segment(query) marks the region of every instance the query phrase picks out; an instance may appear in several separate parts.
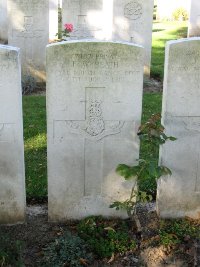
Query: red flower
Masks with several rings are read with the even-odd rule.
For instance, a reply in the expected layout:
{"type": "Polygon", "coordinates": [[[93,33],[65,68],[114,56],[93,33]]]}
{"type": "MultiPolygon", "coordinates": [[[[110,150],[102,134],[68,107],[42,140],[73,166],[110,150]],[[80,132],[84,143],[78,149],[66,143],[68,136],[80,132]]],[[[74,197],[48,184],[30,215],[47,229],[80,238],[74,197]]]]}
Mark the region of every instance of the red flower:
{"type": "Polygon", "coordinates": [[[64,24],[65,30],[68,32],[72,32],[73,30],[73,25],[71,24],[64,24]]]}

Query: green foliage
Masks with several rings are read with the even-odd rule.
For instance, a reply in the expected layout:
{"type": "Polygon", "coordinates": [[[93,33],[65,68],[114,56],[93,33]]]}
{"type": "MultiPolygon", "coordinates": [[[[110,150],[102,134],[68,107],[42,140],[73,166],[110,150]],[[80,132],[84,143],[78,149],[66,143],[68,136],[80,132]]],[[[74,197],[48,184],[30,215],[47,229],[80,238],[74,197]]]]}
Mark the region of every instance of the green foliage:
{"type": "Polygon", "coordinates": [[[135,241],[129,237],[128,231],[128,227],[126,223],[122,221],[114,224],[111,222],[105,222],[102,217],[88,217],[80,222],[78,226],[78,232],[82,239],[83,238],[94,252],[96,254],[101,258],[111,257],[113,254],[120,253],[124,253],[130,250],[135,249],[136,245],[135,241]]]}
{"type": "Polygon", "coordinates": [[[93,258],[92,254],[88,252],[88,248],[83,240],[78,237],[73,235],[69,232],[65,232],[65,233],[48,246],[44,251],[44,256],[42,261],[41,266],[52,267],[59,267],[63,266],[80,267],[85,265],[89,265],[92,262],[93,258]]]}
{"type": "Polygon", "coordinates": [[[160,114],[153,114],[145,123],[140,126],[138,131],[138,135],[141,141],[143,141],[143,146],[146,146],[147,155],[147,159],[138,159],[138,166],[128,166],[124,164],[118,165],[116,172],[127,180],[134,178],[135,180],[131,193],[130,198],[122,202],[117,201],[113,203],[110,207],[117,210],[122,209],[126,210],[129,217],[133,220],[137,210],[137,203],[141,202],[150,201],[152,200],[152,196],[144,192],[137,190],[137,183],[142,180],[149,179],[155,180],[164,175],[171,175],[170,169],[165,166],[159,166],[157,162],[157,158],[154,158],[155,153],[152,153],[152,147],[155,151],[158,146],[164,144],[167,140],[174,141],[177,139],[171,136],[167,136],[164,132],[164,127],[160,123],[161,118],[160,114]]]}
{"type": "Polygon", "coordinates": [[[165,246],[173,246],[180,243],[193,238],[200,238],[200,227],[197,225],[196,227],[191,221],[184,219],[185,220],[178,219],[180,220],[168,220],[164,221],[164,220],[160,222],[160,228],[159,233],[160,239],[160,243],[165,246]]]}
{"type": "Polygon", "coordinates": [[[187,10],[181,7],[179,8],[178,8],[173,12],[172,16],[174,20],[179,21],[184,21],[188,20],[189,16],[187,10]]]}
{"type": "Polygon", "coordinates": [[[10,266],[21,267],[25,266],[23,263],[22,257],[22,253],[23,247],[22,242],[18,241],[16,241],[14,242],[9,239],[9,237],[0,233],[1,238],[0,239],[0,266],[2,267],[6,266],[4,267],[10,266]]]}

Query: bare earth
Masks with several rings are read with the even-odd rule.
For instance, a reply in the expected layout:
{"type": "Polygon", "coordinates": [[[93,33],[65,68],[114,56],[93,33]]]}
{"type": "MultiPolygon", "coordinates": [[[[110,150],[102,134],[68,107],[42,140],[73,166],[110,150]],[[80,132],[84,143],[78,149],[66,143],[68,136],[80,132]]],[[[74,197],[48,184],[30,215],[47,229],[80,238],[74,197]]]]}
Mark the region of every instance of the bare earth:
{"type": "MultiPolygon", "coordinates": [[[[200,244],[195,243],[192,239],[189,243],[182,244],[181,249],[182,250],[176,251],[171,248],[166,248],[157,244],[158,236],[158,230],[159,222],[155,210],[155,204],[151,203],[150,205],[141,206],[139,209],[138,215],[143,228],[141,236],[137,236],[134,232],[134,236],[138,238],[138,247],[136,251],[127,253],[127,255],[115,255],[114,259],[108,264],[109,259],[101,261],[97,259],[91,267],[116,266],[114,267],[135,266],[140,267],[144,266],[151,267],[166,267],[164,266],[172,267],[174,266],[179,267],[200,266],[200,244]]],[[[6,226],[0,226],[0,233],[7,233],[12,240],[21,240],[25,243],[24,258],[25,266],[34,267],[39,266],[39,259],[43,256],[42,249],[59,236],[66,230],[76,232],[76,228],[77,222],[70,221],[64,224],[56,224],[48,223],[47,212],[47,204],[43,205],[33,205],[27,207],[27,221],[24,225],[6,226]]]]}

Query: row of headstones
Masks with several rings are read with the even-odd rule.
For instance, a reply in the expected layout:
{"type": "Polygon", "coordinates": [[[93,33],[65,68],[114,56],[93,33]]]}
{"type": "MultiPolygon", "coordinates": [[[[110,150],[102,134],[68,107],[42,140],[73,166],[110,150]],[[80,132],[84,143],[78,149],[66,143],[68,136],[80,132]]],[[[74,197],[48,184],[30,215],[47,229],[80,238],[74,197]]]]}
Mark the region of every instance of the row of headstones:
{"type": "MultiPolygon", "coordinates": [[[[153,0],[136,0],[132,1],[128,0],[83,0],[79,1],[75,0],[62,0],[62,13],[63,23],[72,23],[74,26],[74,30],[71,34],[70,40],[83,39],[91,39],[115,41],[125,41],[138,44],[145,47],[145,71],[146,75],[150,74],[151,51],[152,33],[153,7],[153,0]]],[[[58,31],[58,0],[1,0],[2,6],[0,4],[0,21],[8,18],[8,30],[6,33],[5,27],[0,27],[0,36],[4,35],[8,32],[8,44],[14,46],[21,48],[22,58],[22,70],[23,76],[34,76],[38,82],[45,81],[45,48],[49,41],[53,39],[58,31]],[[8,17],[5,16],[6,8],[8,11],[8,17]]]]}
{"type": "MultiPolygon", "coordinates": [[[[152,33],[153,6],[154,0],[89,0],[85,1],[69,0],[63,0],[63,23],[71,22],[74,26],[74,30],[71,34],[71,39],[93,39],[102,40],[125,41],[138,44],[144,46],[145,50],[145,74],[149,76],[150,72],[152,33]]],[[[45,48],[49,41],[55,39],[55,36],[58,31],[58,0],[0,0],[0,38],[7,35],[9,45],[15,46],[21,48],[22,58],[22,72],[23,76],[31,76],[35,78],[37,82],[44,82],[46,78],[45,65],[45,48]],[[8,29],[5,27],[8,19],[8,29]],[[8,9],[8,16],[5,15],[8,9]]],[[[189,36],[199,36],[200,32],[198,10],[199,10],[197,0],[193,0],[191,10],[189,36]]]]}
{"type": "MultiPolygon", "coordinates": [[[[79,219],[89,215],[118,216],[124,217],[124,212],[119,213],[108,207],[114,200],[125,200],[130,194],[130,182],[126,182],[116,174],[115,170],[118,163],[131,164],[136,164],[139,156],[139,141],[137,135],[137,129],[140,124],[142,108],[143,67],[144,49],[137,45],[112,42],[82,41],[75,41],[55,44],[47,46],[47,91],[48,181],[49,221],[64,221],[68,219],[79,219]]],[[[163,217],[182,217],[187,216],[198,217],[200,210],[200,116],[200,38],[168,42],[166,51],[165,75],[162,120],[168,134],[178,138],[177,142],[170,142],[163,147],[160,154],[160,162],[172,170],[172,175],[162,177],[158,182],[157,207],[158,213],[163,217]]],[[[25,187],[22,112],[21,79],[19,49],[6,46],[0,46],[0,223],[15,223],[25,221],[25,187]]]]}

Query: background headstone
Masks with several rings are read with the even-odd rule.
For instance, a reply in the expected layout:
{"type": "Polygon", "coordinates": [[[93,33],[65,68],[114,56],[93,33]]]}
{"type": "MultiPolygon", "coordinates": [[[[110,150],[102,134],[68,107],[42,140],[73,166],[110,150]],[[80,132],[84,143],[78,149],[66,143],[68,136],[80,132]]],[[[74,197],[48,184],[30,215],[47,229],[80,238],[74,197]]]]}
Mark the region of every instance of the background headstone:
{"type": "Polygon", "coordinates": [[[48,140],[48,179],[49,217],[50,221],[60,221],[70,219],[79,219],[89,215],[117,216],[123,215],[108,207],[114,200],[127,199],[130,194],[131,186],[115,173],[115,169],[119,163],[134,164],[139,156],[139,141],[137,135],[137,130],[140,123],[142,106],[143,66],[143,48],[132,44],[125,44],[108,42],[86,41],[71,41],[47,46],[47,94],[48,140]]]}
{"type": "MultiPolygon", "coordinates": [[[[9,45],[13,45],[18,47],[21,49],[22,61],[22,72],[23,76],[34,76],[37,82],[43,82],[45,79],[45,48],[49,41],[49,27],[55,20],[55,10],[52,10],[58,8],[58,0],[8,0],[9,27],[8,40],[9,45]],[[53,16],[51,20],[51,15],[53,16]]],[[[55,34],[55,28],[51,36],[55,34]]],[[[56,26],[58,23],[56,20],[56,26]]]]}
{"type": "Polygon", "coordinates": [[[21,75],[19,53],[19,49],[7,46],[0,45],[0,223],[14,223],[23,222],[25,217],[25,185],[24,162],[23,128],[22,119],[22,102],[21,79],[21,75]]]}
{"type": "Polygon", "coordinates": [[[124,41],[134,43],[141,45],[145,48],[145,73],[148,77],[150,74],[151,53],[152,39],[153,6],[153,0],[132,0],[88,0],[63,0],[63,23],[71,23],[75,26],[75,30],[70,35],[72,39],[83,39],[94,38],[98,40],[105,40],[124,41]]]}
{"type": "Polygon", "coordinates": [[[62,18],[63,24],[68,23],[72,23],[74,27],[74,31],[70,34],[71,38],[72,39],[76,40],[77,39],[82,39],[95,38],[101,40],[105,38],[103,30],[103,0],[64,0],[62,6],[62,18]]]}
{"type": "Polygon", "coordinates": [[[7,8],[7,0],[0,0],[0,43],[5,44],[7,44],[8,40],[8,25],[7,8]]]}
{"type": "Polygon", "coordinates": [[[191,0],[190,16],[189,21],[188,33],[188,37],[195,37],[200,36],[200,1],[196,0],[191,0]]]}
{"type": "Polygon", "coordinates": [[[172,217],[172,218],[188,216],[199,218],[200,210],[200,107],[199,109],[200,98],[200,38],[194,38],[177,41],[168,42],[166,49],[164,88],[162,123],[166,129],[167,134],[178,138],[173,142],[167,142],[162,148],[160,152],[160,160],[161,164],[170,168],[172,172],[172,176],[163,176],[158,182],[158,188],[157,201],[158,213],[163,217],[172,217]]]}
{"type": "Polygon", "coordinates": [[[114,0],[113,19],[113,40],[117,40],[130,42],[135,43],[141,45],[145,48],[145,58],[144,62],[145,64],[145,68],[144,72],[148,77],[150,74],[151,55],[152,37],[152,30],[153,14],[154,0],[114,0]]]}

